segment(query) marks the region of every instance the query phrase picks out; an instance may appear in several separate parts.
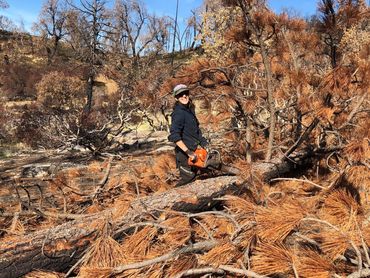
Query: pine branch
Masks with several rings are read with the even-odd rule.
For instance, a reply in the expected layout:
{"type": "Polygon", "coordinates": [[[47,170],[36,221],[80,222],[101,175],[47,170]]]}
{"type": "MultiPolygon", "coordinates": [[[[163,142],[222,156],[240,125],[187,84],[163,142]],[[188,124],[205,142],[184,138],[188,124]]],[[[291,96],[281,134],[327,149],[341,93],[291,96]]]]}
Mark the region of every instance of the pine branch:
{"type": "Polygon", "coordinates": [[[146,267],[154,264],[172,259],[180,255],[194,252],[205,251],[209,250],[214,247],[216,246],[217,242],[213,241],[205,241],[201,242],[190,245],[184,247],[168,253],[164,255],[137,263],[128,264],[119,266],[114,268],[111,273],[113,275],[122,273],[126,270],[135,269],[146,267]]]}

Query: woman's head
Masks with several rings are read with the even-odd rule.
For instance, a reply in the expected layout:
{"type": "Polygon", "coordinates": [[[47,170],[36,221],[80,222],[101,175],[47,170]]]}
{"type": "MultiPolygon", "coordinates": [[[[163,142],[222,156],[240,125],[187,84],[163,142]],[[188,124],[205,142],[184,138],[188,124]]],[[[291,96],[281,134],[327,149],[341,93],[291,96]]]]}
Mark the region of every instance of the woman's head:
{"type": "Polygon", "coordinates": [[[173,90],[173,94],[177,101],[178,101],[182,104],[186,105],[188,104],[190,100],[189,95],[190,94],[189,89],[186,85],[182,84],[178,84],[180,85],[175,86],[173,90]]]}

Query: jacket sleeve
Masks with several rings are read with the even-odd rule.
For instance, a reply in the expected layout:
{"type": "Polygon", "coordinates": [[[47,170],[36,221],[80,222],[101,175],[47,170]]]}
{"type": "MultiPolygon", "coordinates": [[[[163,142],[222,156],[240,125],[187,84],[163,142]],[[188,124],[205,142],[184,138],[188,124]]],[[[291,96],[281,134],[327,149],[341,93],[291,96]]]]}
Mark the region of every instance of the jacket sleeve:
{"type": "Polygon", "coordinates": [[[181,140],[182,140],[182,134],[183,132],[185,119],[183,113],[178,113],[174,112],[172,115],[171,126],[170,131],[170,135],[168,136],[168,140],[175,143],[181,140]]]}
{"type": "Polygon", "coordinates": [[[203,136],[201,130],[199,130],[200,134],[200,145],[204,148],[208,146],[209,144],[208,140],[203,136]]]}

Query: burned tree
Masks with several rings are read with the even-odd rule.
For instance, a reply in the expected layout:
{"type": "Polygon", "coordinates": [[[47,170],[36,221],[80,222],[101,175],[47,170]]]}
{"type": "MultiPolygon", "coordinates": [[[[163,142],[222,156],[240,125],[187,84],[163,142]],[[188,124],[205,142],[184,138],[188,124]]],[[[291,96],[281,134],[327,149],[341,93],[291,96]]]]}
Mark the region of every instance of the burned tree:
{"type": "Polygon", "coordinates": [[[104,48],[102,41],[107,31],[107,18],[106,1],[102,0],[92,0],[94,1],[80,0],[81,8],[73,5],[72,4],[73,10],[70,14],[68,20],[68,24],[69,40],[73,48],[76,52],[78,58],[87,63],[86,92],[87,100],[85,108],[85,113],[90,113],[92,107],[93,97],[93,93],[95,78],[99,70],[99,67],[103,64],[104,48]]]}
{"type": "MultiPolygon", "coordinates": [[[[7,25],[9,25],[9,20],[6,16],[2,15],[0,15],[0,28],[2,29],[6,29],[7,25]]],[[[0,0],[0,9],[5,9],[9,7],[8,3],[6,1],[2,0],[0,0]]]]}
{"type": "Polygon", "coordinates": [[[42,8],[41,12],[39,16],[39,21],[34,27],[40,34],[44,42],[45,47],[47,52],[48,64],[50,64],[58,50],[59,45],[61,40],[66,37],[67,33],[66,26],[67,14],[66,3],[59,0],[47,0],[44,4],[42,8]]]}
{"type": "Polygon", "coordinates": [[[144,4],[138,1],[127,0],[119,0],[115,2],[115,7],[112,13],[112,20],[113,24],[111,40],[115,51],[126,55],[133,58],[133,63],[136,68],[139,62],[140,57],[146,54],[152,53],[156,54],[163,51],[164,46],[168,39],[168,35],[166,31],[167,23],[165,18],[157,17],[149,14],[144,4]]]}
{"type": "Polygon", "coordinates": [[[323,0],[321,0],[318,5],[318,15],[316,23],[316,27],[319,33],[322,37],[323,42],[325,46],[324,53],[329,56],[332,68],[335,68],[340,63],[340,59],[342,55],[339,45],[345,30],[349,28],[358,21],[365,9],[366,5],[363,0],[353,1],[324,0],[323,0]]]}

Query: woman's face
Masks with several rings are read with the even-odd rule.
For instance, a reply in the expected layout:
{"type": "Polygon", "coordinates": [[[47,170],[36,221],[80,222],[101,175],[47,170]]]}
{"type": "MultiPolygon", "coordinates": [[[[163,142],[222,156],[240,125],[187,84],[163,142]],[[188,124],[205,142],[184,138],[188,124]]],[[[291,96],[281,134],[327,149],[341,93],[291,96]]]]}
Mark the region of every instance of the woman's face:
{"type": "Polygon", "coordinates": [[[178,95],[176,96],[178,97],[176,97],[179,102],[184,105],[187,105],[189,102],[189,93],[190,92],[187,91],[183,92],[178,95]]]}

